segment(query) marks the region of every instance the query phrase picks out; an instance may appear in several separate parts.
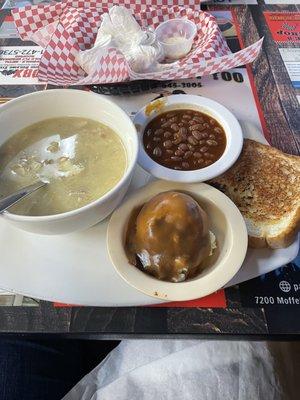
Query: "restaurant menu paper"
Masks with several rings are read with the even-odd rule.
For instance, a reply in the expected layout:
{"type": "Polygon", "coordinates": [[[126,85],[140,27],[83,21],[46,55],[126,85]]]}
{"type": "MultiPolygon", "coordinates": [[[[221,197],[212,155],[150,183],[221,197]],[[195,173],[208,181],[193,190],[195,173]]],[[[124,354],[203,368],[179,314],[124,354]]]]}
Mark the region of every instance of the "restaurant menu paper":
{"type": "Polygon", "coordinates": [[[263,142],[263,122],[260,118],[260,114],[256,105],[256,96],[252,89],[250,79],[246,68],[236,68],[229,71],[194,79],[173,81],[162,84],[162,86],[149,92],[133,95],[135,96],[110,96],[111,99],[128,113],[132,118],[138,110],[147,103],[164,96],[168,96],[174,94],[186,94],[204,96],[216,101],[222,104],[230,110],[238,119],[245,134],[252,137],[260,137],[263,142]]]}
{"type": "Polygon", "coordinates": [[[278,45],[278,49],[294,88],[300,88],[300,12],[264,12],[265,18],[273,38],[278,45]]]}
{"type": "MultiPolygon", "coordinates": [[[[187,80],[180,80],[165,83],[159,88],[153,90],[147,93],[143,93],[133,96],[110,96],[132,116],[146,103],[162,96],[179,93],[186,94],[190,94],[209,97],[223,104],[231,110],[237,117],[243,126],[244,131],[251,136],[253,132],[258,135],[262,135],[262,125],[256,103],[255,94],[251,85],[247,69],[245,68],[236,68],[231,70],[209,76],[187,80]]],[[[223,10],[211,12],[217,18],[219,26],[224,36],[229,38],[236,37],[236,31],[231,11],[223,10]]],[[[206,298],[190,302],[184,302],[180,307],[226,307],[226,302],[223,290],[211,295],[206,298]]],[[[4,295],[10,303],[12,300],[14,305],[20,303],[21,299],[13,299],[13,296],[4,295]]],[[[38,49],[38,47],[29,46],[21,47],[9,47],[9,49],[38,49]]],[[[28,83],[28,78],[24,77],[22,84],[28,83]]],[[[168,304],[167,307],[180,306],[177,304],[168,304]]],[[[26,296],[21,301],[27,301],[26,296]]],[[[33,301],[33,305],[38,305],[33,301]]]]}
{"type": "Polygon", "coordinates": [[[280,48],[279,51],[280,53],[288,73],[291,80],[292,84],[295,88],[300,88],[300,47],[298,48],[280,48]]]}
{"type": "Polygon", "coordinates": [[[279,43],[300,43],[300,13],[296,12],[264,12],[265,18],[274,40],[279,43]]]}
{"type": "Polygon", "coordinates": [[[37,77],[38,67],[43,51],[42,47],[36,46],[0,46],[0,85],[33,84],[40,84],[37,77]]]}

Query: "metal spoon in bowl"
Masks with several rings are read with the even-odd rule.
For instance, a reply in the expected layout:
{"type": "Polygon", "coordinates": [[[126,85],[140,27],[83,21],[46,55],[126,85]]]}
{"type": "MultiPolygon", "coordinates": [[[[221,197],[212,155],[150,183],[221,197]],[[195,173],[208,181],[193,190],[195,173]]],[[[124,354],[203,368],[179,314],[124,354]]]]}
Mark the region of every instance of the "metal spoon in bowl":
{"type": "Polygon", "coordinates": [[[0,214],[2,213],[10,207],[21,200],[22,199],[47,184],[47,182],[38,181],[38,182],[20,189],[17,191],[4,198],[0,199],[0,214]]]}

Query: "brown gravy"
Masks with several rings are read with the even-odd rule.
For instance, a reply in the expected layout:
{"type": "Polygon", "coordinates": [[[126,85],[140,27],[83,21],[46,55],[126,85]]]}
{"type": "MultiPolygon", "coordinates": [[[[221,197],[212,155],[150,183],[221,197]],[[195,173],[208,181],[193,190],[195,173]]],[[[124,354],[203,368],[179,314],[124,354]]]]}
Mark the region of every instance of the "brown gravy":
{"type": "Polygon", "coordinates": [[[129,262],[145,272],[158,279],[173,282],[180,282],[198,275],[204,267],[204,260],[208,260],[211,250],[211,245],[208,227],[208,219],[206,214],[199,205],[191,196],[178,192],[166,192],[157,195],[142,206],[133,210],[128,224],[125,241],[125,249],[129,262]]]}

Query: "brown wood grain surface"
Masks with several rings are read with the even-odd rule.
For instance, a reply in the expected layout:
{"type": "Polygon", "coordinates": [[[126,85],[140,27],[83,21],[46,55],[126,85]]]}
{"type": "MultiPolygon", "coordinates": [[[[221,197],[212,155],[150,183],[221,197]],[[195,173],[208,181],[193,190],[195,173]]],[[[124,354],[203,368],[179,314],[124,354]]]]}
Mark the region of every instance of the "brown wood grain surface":
{"type": "MultiPolygon", "coordinates": [[[[234,8],[239,24],[242,38],[246,47],[264,35],[263,50],[257,60],[252,64],[252,68],[255,84],[263,111],[267,126],[270,133],[272,145],[288,153],[298,155],[300,154],[300,137],[299,104],[296,97],[296,92],[292,85],[286,69],[279,53],[277,44],[274,42],[262,12],[263,7],[251,6],[240,6],[234,8]]],[[[291,7],[286,7],[285,10],[291,10],[291,7]]]]}
{"type": "MultiPolygon", "coordinates": [[[[265,37],[265,48],[271,72],[275,82],[276,88],[278,92],[281,105],[287,121],[296,141],[298,149],[300,145],[300,128],[299,105],[296,96],[296,90],[292,85],[285,66],[278,49],[281,47],[299,47],[299,44],[278,44],[273,40],[272,35],[267,25],[263,12],[272,12],[280,10],[280,12],[294,12],[299,11],[299,7],[295,6],[287,6],[283,7],[273,6],[263,6],[259,9],[252,7],[250,7],[254,20],[260,35],[265,37]]],[[[282,137],[281,141],[285,140],[288,151],[289,147],[290,134],[288,135],[282,130],[279,135],[282,137]]]]}

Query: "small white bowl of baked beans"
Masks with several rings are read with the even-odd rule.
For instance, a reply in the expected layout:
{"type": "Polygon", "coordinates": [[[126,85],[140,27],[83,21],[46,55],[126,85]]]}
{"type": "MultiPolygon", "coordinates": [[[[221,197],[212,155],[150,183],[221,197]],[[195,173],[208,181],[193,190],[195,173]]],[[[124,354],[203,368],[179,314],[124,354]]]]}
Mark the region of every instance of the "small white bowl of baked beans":
{"type": "Polygon", "coordinates": [[[147,171],[157,178],[180,182],[197,182],[206,181],[220,175],[232,166],[239,156],[243,145],[243,136],[241,127],[235,116],[226,108],[213,100],[200,96],[183,94],[164,97],[148,104],[137,113],[134,119],[134,123],[137,129],[140,141],[138,163],[147,171]]]}

